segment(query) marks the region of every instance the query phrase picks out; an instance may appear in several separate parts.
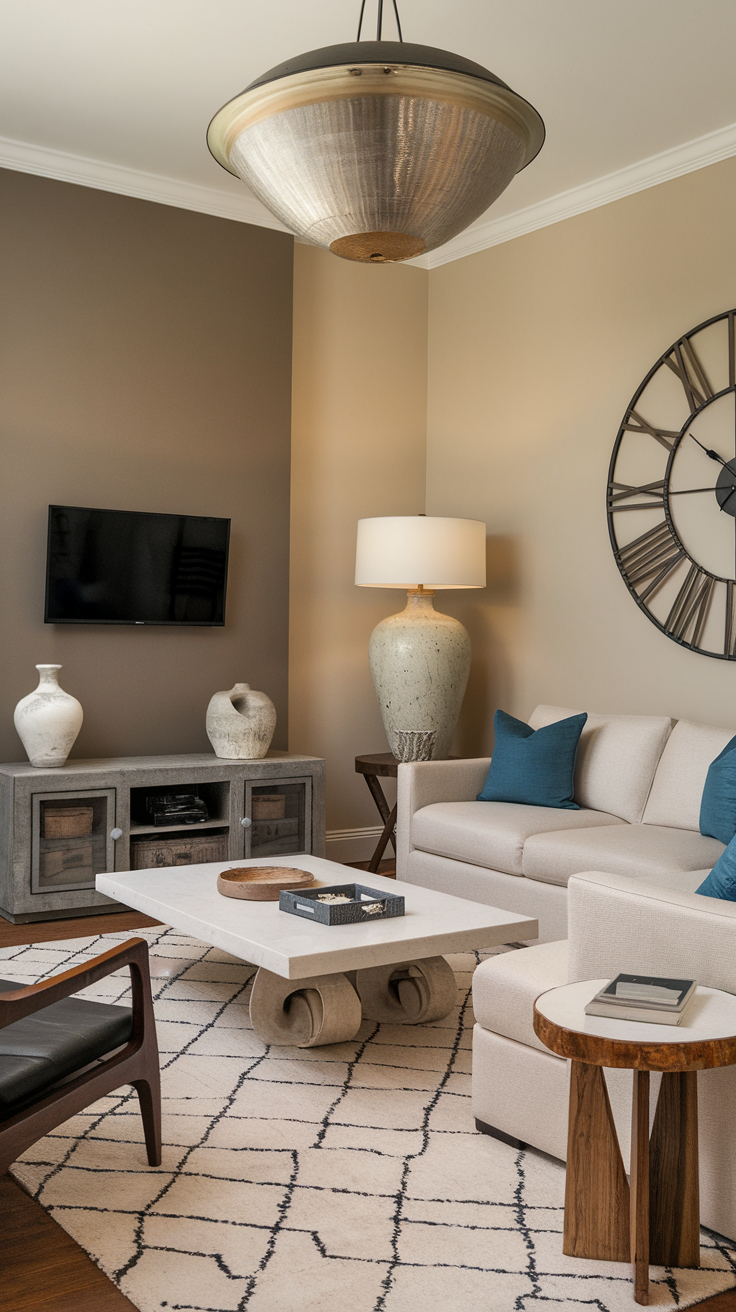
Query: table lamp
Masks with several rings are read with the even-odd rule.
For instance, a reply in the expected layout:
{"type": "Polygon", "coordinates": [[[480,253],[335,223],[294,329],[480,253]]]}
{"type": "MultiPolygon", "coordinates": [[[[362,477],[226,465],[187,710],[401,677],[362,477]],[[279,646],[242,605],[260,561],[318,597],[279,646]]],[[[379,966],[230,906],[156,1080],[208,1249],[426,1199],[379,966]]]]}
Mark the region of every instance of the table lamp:
{"type": "Polygon", "coordinates": [[[371,636],[369,650],[371,671],[391,752],[400,760],[445,759],[448,751],[466,687],[470,665],[470,638],[462,623],[433,609],[434,590],[484,587],[486,582],[485,548],[486,526],[482,521],[419,515],[360,519],[358,523],[355,582],[357,586],[407,589],[406,609],[378,623],[371,636]]]}

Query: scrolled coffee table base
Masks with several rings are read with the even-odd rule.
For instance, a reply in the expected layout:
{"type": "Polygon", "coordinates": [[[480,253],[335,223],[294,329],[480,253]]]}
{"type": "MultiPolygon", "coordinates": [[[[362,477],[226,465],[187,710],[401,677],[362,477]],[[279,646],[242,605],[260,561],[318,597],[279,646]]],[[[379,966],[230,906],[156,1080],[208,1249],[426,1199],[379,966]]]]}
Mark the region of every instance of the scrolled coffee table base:
{"type": "Polygon", "coordinates": [[[347,1041],[355,1036],[363,1018],[403,1024],[418,1024],[444,1018],[457,1003],[457,987],[452,969],[442,956],[359,970],[348,975],[340,973],[288,980],[262,968],[257,972],[251,991],[250,1016],[254,1029],[268,1044],[304,1047],[320,1046],[347,1041]]]}
{"type": "Polygon", "coordinates": [[[377,1021],[410,1024],[426,1023],[445,1017],[457,1003],[457,985],[453,971],[444,957],[439,956],[417,961],[363,969],[356,972],[356,988],[361,1001],[363,1017],[377,1021]]]}
{"type": "Polygon", "coordinates": [[[254,1029],[268,1044],[309,1047],[341,1042],[353,1038],[360,1026],[362,1018],[360,1001],[349,980],[341,973],[310,977],[300,980],[288,980],[262,968],[257,972],[252,988],[250,1003],[250,1016],[254,1029]]]}

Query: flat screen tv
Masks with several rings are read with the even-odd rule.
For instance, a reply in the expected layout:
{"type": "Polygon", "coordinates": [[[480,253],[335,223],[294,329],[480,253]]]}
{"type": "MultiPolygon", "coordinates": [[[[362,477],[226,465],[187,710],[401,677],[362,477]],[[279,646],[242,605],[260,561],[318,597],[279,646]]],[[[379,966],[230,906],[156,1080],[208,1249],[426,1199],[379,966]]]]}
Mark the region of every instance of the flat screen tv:
{"type": "Polygon", "coordinates": [[[183,625],[220,626],[224,624],[230,520],[222,518],[120,511],[53,505],[49,507],[45,623],[183,625]]]}

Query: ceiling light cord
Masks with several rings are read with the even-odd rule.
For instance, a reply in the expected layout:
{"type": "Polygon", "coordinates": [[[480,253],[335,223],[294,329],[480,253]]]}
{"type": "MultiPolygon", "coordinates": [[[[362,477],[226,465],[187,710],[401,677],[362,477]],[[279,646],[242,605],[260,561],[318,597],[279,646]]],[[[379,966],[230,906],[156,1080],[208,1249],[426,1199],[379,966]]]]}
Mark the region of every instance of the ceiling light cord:
{"type": "MultiPolygon", "coordinates": [[[[383,13],[383,0],[378,0],[377,19],[377,27],[376,40],[380,41],[382,37],[383,13]]],[[[399,41],[403,43],[403,37],[399,13],[397,0],[392,0],[398,34],[399,41]]],[[[365,9],[366,0],[361,0],[361,4],[357,36],[356,40],[360,42],[365,9]]]]}

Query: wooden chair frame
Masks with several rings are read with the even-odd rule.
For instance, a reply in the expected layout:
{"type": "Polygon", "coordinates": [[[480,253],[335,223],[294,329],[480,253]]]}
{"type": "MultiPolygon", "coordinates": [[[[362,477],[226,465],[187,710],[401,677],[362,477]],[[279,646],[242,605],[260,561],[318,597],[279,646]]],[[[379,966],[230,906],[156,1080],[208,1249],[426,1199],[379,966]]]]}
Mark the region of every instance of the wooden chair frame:
{"type": "Polygon", "coordinates": [[[86,963],[37,984],[0,993],[0,1029],[83,989],[125,966],[130,968],[132,995],[132,1034],[126,1044],[66,1081],[55,1085],[37,1100],[0,1122],[0,1174],[6,1173],[9,1167],[30,1145],[101,1097],[125,1084],[131,1084],[138,1095],[149,1165],[157,1167],[161,1162],[161,1112],[159,1060],[151,991],[147,942],[135,937],[86,963]]]}

